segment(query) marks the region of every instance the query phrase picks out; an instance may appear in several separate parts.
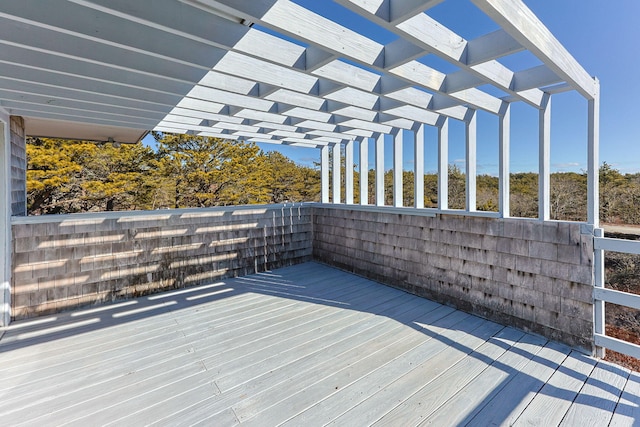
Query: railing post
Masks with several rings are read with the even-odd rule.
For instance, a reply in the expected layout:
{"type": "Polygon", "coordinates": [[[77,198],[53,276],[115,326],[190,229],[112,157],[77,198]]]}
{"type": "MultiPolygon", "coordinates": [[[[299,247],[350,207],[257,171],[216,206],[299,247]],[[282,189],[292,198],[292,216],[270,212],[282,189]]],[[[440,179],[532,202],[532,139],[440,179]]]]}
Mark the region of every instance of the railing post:
{"type": "MultiPolygon", "coordinates": [[[[7,114],[5,122],[3,115],[0,115],[0,204],[1,208],[0,217],[0,327],[8,326],[10,322],[11,310],[11,294],[10,290],[11,276],[11,248],[12,240],[11,217],[11,172],[10,149],[10,135],[9,131],[10,121],[7,114]]],[[[0,114],[2,114],[1,107],[0,108],[0,114]]]]}
{"type": "Polygon", "coordinates": [[[588,163],[587,167],[588,171],[588,190],[587,197],[588,201],[587,218],[587,222],[597,227],[599,224],[599,137],[600,119],[599,115],[600,105],[600,90],[599,81],[595,78],[594,83],[596,90],[596,94],[594,99],[588,101],[588,163]]]}
{"type": "Polygon", "coordinates": [[[329,203],[329,167],[330,169],[329,160],[329,145],[321,146],[321,199],[322,203],[329,203]]]}
{"type": "Polygon", "coordinates": [[[345,204],[354,204],[354,140],[350,140],[345,142],[345,204]]]}
{"type": "Polygon", "coordinates": [[[385,173],[384,168],[384,150],[385,134],[381,133],[377,137],[375,143],[375,189],[376,187],[375,196],[375,202],[377,206],[385,206],[385,192],[384,177],[385,173]]]}
{"type": "Polygon", "coordinates": [[[360,205],[369,205],[368,173],[369,174],[368,158],[368,154],[369,138],[360,138],[359,145],[359,162],[360,184],[360,205]]]}
{"type": "Polygon", "coordinates": [[[414,206],[417,208],[425,208],[424,199],[424,148],[425,128],[425,124],[420,124],[414,131],[414,206]]]}
{"type": "MultiPolygon", "coordinates": [[[[594,248],[594,288],[605,288],[604,254],[604,250],[594,248]]],[[[593,302],[594,306],[594,334],[606,335],[605,324],[605,302],[594,298],[593,302]]],[[[605,358],[605,348],[596,346],[594,352],[596,357],[605,358]]],[[[594,228],[594,238],[600,238],[604,236],[603,228],[594,228]]]]}
{"type": "Polygon", "coordinates": [[[393,205],[396,207],[403,207],[403,153],[404,133],[404,129],[396,129],[394,134],[393,157],[393,163],[394,167],[393,174],[393,205]]]}
{"type": "Polygon", "coordinates": [[[466,171],[466,210],[470,212],[476,211],[476,198],[477,188],[476,190],[477,174],[477,115],[476,111],[469,109],[465,119],[466,161],[465,167],[466,171]]]}
{"type": "Polygon", "coordinates": [[[509,103],[504,103],[499,118],[499,205],[499,209],[502,217],[507,219],[510,215],[510,133],[511,109],[509,103]]]}
{"type": "Polygon", "coordinates": [[[341,204],[341,145],[342,144],[338,143],[333,145],[332,154],[332,202],[336,204],[341,204]]]}
{"type": "Polygon", "coordinates": [[[539,210],[539,220],[547,222],[550,218],[550,153],[551,131],[551,96],[548,94],[544,94],[543,104],[539,112],[539,188],[538,190],[539,194],[538,198],[539,210]]]}
{"type": "Polygon", "coordinates": [[[448,209],[448,152],[449,130],[449,118],[442,116],[438,119],[437,127],[438,125],[438,207],[440,210],[444,210],[448,209]]]}

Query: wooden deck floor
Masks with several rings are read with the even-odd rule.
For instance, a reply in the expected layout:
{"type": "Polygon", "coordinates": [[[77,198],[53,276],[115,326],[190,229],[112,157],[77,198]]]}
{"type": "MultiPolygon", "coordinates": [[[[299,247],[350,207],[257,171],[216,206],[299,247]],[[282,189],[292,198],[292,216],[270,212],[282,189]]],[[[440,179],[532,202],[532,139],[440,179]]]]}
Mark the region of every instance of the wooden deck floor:
{"type": "Polygon", "coordinates": [[[214,425],[297,426],[332,425],[338,426],[493,425],[640,425],[640,375],[611,364],[589,358],[566,347],[316,263],[308,263],[271,272],[85,310],[13,324],[0,341],[0,425],[214,425]]]}

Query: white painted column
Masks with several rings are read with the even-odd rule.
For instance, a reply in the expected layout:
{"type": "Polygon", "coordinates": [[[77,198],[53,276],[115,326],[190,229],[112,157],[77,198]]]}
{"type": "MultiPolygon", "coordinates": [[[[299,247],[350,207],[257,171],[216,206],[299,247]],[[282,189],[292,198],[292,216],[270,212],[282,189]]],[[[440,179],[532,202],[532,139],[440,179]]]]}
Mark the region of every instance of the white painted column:
{"type": "Polygon", "coordinates": [[[442,210],[448,209],[448,150],[449,128],[449,118],[444,117],[440,117],[437,124],[438,128],[438,208],[442,210]]]}
{"type": "Polygon", "coordinates": [[[551,123],[551,95],[545,94],[539,114],[539,193],[538,197],[539,209],[539,220],[546,221],[550,219],[550,151],[551,131],[550,127],[551,123]]]}
{"type": "Polygon", "coordinates": [[[332,201],[335,205],[341,203],[341,144],[339,143],[333,145],[332,150],[332,189],[332,201]]]}
{"type": "Polygon", "coordinates": [[[11,223],[11,166],[10,143],[10,121],[9,116],[4,114],[0,110],[0,327],[8,326],[10,322],[11,310],[11,295],[10,291],[11,275],[11,242],[12,238],[11,223]]]}
{"type": "Polygon", "coordinates": [[[506,218],[510,216],[510,131],[511,103],[505,103],[501,109],[501,113],[499,117],[499,210],[502,218],[506,218]]]}
{"type": "Polygon", "coordinates": [[[466,157],[466,210],[470,212],[472,211],[476,211],[476,196],[477,190],[476,186],[477,166],[477,111],[469,109],[465,121],[466,157]]]}
{"type": "Polygon", "coordinates": [[[329,160],[329,146],[322,146],[321,149],[321,199],[322,203],[329,203],[329,167],[330,169],[329,160]]]}
{"type": "Polygon", "coordinates": [[[350,140],[345,142],[345,200],[346,204],[354,204],[354,140],[350,140]]]}
{"type": "MultiPolygon", "coordinates": [[[[594,98],[588,101],[588,150],[587,173],[588,186],[587,195],[587,223],[591,224],[595,227],[594,232],[594,237],[604,237],[604,230],[599,227],[599,144],[600,122],[600,86],[598,78],[594,79],[594,98]]],[[[603,250],[594,250],[594,287],[599,288],[605,288],[605,255],[603,250]]],[[[600,300],[594,300],[594,333],[604,335],[606,331],[605,326],[605,302],[600,300]]],[[[606,351],[604,347],[596,346],[594,356],[601,358],[606,357],[606,351]]]]}
{"type": "Polygon", "coordinates": [[[359,155],[360,191],[360,205],[369,205],[368,182],[369,167],[368,160],[368,156],[369,138],[361,138],[359,142],[359,155]]]}
{"type": "Polygon", "coordinates": [[[395,207],[403,207],[403,149],[404,133],[403,129],[397,129],[394,136],[393,159],[394,168],[393,177],[393,202],[395,207]]]}
{"type": "Polygon", "coordinates": [[[425,125],[421,123],[414,132],[414,199],[416,208],[424,208],[424,149],[425,129],[425,125]]]}
{"type": "Polygon", "coordinates": [[[599,226],[599,144],[600,122],[600,85],[597,77],[594,82],[596,93],[593,100],[588,100],[588,190],[587,199],[588,205],[587,222],[597,227],[599,226]]]}
{"type": "Polygon", "coordinates": [[[384,187],[384,142],[385,134],[382,133],[377,136],[375,144],[375,158],[376,194],[376,206],[384,206],[385,202],[384,197],[385,188],[384,187]]]}

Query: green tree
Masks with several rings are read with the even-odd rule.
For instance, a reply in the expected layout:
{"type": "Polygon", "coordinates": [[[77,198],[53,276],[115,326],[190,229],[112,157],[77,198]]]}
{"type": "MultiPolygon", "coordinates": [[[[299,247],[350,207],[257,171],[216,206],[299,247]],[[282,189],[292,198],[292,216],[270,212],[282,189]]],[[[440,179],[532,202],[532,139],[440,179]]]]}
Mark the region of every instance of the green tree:
{"type": "Polygon", "coordinates": [[[624,205],[624,189],[626,181],[622,174],[616,169],[612,167],[608,163],[604,162],[599,169],[600,193],[600,218],[606,222],[616,222],[624,208],[620,205],[624,205]]]}
{"type": "Polygon", "coordinates": [[[517,217],[533,218],[538,216],[538,174],[529,172],[522,173],[512,173],[510,177],[510,216],[517,217]]]}
{"type": "Polygon", "coordinates": [[[149,173],[156,165],[156,160],[152,150],[139,144],[125,145],[117,148],[110,144],[97,144],[93,142],[38,138],[29,138],[27,142],[27,188],[28,208],[29,214],[43,214],[66,213],[106,210],[137,209],[151,209],[155,185],[149,173]]]}
{"type": "Polygon", "coordinates": [[[438,204],[438,174],[425,174],[424,181],[424,193],[425,207],[437,208],[438,204]]]}
{"type": "Polygon", "coordinates": [[[466,176],[456,164],[450,164],[448,167],[448,207],[451,209],[464,209],[466,204],[466,176]]]}
{"type": "Polygon", "coordinates": [[[259,158],[260,149],[254,144],[200,136],[154,133],[153,134],[158,144],[158,154],[161,160],[161,166],[165,176],[173,179],[175,192],[174,207],[206,207],[210,206],[263,203],[267,198],[264,188],[264,177],[260,176],[262,170],[259,158]]]}
{"type": "Polygon", "coordinates": [[[586,220],[586,215],[587,209],[586,205],[587,189],[587,179],[586,174],[579,174],[571,172],[565,173],[557,173],[551,174],[550,215],[552,219],[560,220],[581,221],[586,220]]]}
{"type": "Polygon", "coordinates": [[[268,202],[273,203],[291,202],[312,201],[319,200],[320,184],[319,172],[311,168],[301,167],[295,164],[292,160],[280,153],[274,151],[262,156],[262,161],[264,165],[266,176],[264,180],[266,192],[269,198],[268,202]]]}
{"type": "Polygon", "coordinates": [[[489,211],[496,212],[499,208],[498,203],[499,181],[497,177],[484,174],[482,175],[478,175],[476,179],[477,183],[476,208],[481,211],[489,211]]]}

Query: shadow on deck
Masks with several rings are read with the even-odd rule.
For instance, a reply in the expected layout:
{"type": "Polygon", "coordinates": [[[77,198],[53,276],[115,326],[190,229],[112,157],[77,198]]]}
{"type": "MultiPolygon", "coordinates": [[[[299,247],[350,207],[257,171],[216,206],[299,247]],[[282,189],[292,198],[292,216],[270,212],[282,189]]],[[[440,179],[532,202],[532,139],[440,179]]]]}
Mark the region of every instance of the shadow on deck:
{"type": "Polygon", "coordinates": [[[640,423],[640,375],[607,362],[599,361],[541,337],[506,327],[317,263],[307,263],[274,271],[23,322],[16,322],[7,329],[0,343],[0,412],[6,425],[114,424],[121,425],[159,424],[272,425],[489,425],[493,424],[552,425],[632,425],[640,423]]]}

